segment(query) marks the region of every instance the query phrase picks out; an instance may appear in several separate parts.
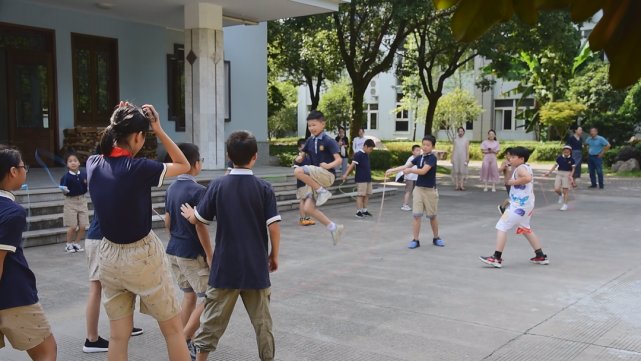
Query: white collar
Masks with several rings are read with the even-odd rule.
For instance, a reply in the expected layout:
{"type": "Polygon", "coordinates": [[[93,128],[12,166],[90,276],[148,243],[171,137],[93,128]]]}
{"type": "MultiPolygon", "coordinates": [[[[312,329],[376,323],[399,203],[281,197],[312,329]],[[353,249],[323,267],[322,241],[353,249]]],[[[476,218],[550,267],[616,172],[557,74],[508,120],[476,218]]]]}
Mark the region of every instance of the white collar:
{"type": "Polygon", "coordinates": [[[176,179],[179,180],[190,180],[196,182],[196,178],[193,175],[189,174],[180,174],[182,175],[178,175],[176,179]]]}
{"type": "Polygon", "coordinates": [[[234,168],[230,171],[229,175],[253,175],[253,171],[251,169],[241,168],[234,168]]]}
{"type": "Polygon", "coordinates": [[[69,171],[68,170],[69,174],[76,176],[80,175],[80,169],[78,169],[78,173],[74,173],[74,172],[70,170],[69,171]]]}
{"type": "Polygon", "coordinates": [[[15,197],[13,193],[4,190],[0,190],[0,197],[4,197],[13,200],[11,201],[15,201],[15,197]]]}

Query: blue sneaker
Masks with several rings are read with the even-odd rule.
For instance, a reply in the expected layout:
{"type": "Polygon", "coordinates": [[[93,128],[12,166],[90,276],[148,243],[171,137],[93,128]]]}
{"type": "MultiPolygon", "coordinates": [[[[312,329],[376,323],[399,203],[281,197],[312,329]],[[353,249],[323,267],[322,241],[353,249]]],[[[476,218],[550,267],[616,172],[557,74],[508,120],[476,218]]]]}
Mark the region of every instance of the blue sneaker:
{"type": "Polygon", "coordinates": [[[440,247],[444,247],[445,245],[444,241],[439,237],[433,239],[433,245],[436,246],[440,247]]]}
{"type": "Polygon", "coordinates": [[[420,247],[420,242],[417,240],[413,240],[408,244],[408,248],[410,249],[414,249],[420,247]]]}

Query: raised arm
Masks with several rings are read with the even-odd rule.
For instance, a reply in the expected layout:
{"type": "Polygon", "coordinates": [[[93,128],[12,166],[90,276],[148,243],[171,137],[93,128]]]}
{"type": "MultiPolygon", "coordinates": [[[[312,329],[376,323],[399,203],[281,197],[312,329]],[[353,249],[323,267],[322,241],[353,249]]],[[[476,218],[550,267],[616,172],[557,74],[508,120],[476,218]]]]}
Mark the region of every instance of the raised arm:
{"type": "Polygon", "coordinates": [[[191,166],[182,152],[169,136],[165,133],[160,124],[159,115],[158,113],[152,105],[147,104],[142,106],[142,108],[150,121],[151,127],[157,137],[163,145],[169,156],[172,160],[172,163],[166,163],[167,169],[166,176],[175,176],[186,173],[190,170],[191,166]]]}

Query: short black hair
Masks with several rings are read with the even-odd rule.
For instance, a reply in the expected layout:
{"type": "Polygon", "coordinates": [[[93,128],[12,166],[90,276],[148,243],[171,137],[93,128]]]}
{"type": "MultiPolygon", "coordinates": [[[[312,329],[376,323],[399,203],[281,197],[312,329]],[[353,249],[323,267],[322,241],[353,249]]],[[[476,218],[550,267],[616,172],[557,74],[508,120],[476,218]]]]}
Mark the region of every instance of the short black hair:
{"type": "Polygon", "coordinates": [[[466,129],[463,127],[461,126],[457,128],[457,133],[458,131],[459,130],[463,130],[465,133],[466,129]]]}
{"type": "Polygon", "coordinates": [[[508,147],[506,148],[505,149],[504,154],[508,154],[506,153],[512,154],[513,147],[508,147]]]}
{"type": "Polygon", "coordinates": [[[364,146],[371,147],[371,148],[375,148],[376,146],[375,142],[371,139],[366,139],[364,143],[364,146]]]}
{"type": "Polygon", "coordinates": [[[251,160],[257,153],[257,142],[255,136],[251,133],[247,131],[234,131],[228,138],[226,142],[226,147],[229,158],[235,166],[244,166],[249,164],[251,160]]]}
{"type": "Polygon", "coordinates": [[[10,171],[12,167],[18,167],[22,159],[20,151],[18,149],[4,145],[0,145],[0,182],[4,180],[6,176],[10,171]]]}
{"type": "Polygon", "coordinates": [[[420,145],[414,144],[416,145],[413,145],[411,149],[412,149],[413,152],[416,148],[421,148],[420,145]]]}
{"type": "Polygon", "coordinates": [[[421,140],[424,141],[430,141],[433,147],[434,146],[436,145],[436,138],[432,135],[427,135],[421,140]]]}
{"type": "Polygon", "coordinates": [[[523,158],[525,163],[529,160],[530,152],[531,151],[526,148],[521,146],[516,146],[518,147],[515,147],[510,150],[510,154],[519,158],[523,158]]]}
{"type": "Polygon", "coordinates": [[[297,146],[300,146],[306,143],[306,139],[305,138],[301,138],[297,140],[297,146]]]}
{"type": "Polygon", "coordinates": [[[308,115],[306,120],[308,121],[312,120],[316,120],[324,122],[325,120],[323,113],[317,110],[312,110],[308,115]]]}
{"type": "Polygon", "coordinates": [[[64,158],[65,166],[68,161],[68,159],[72,156],[76,157],[79,160],[78,154],[73,150],[70,150],[70,151],[66,153],[64,158]]]}
{"type": "Polygon", "coordinates": [[[195,165],[200,159],[200,154],[198,146],[194,144],[190,143],[180,143],[179,142],[178,147],[182,152],[188,161],[192,169],[195,165]]]}

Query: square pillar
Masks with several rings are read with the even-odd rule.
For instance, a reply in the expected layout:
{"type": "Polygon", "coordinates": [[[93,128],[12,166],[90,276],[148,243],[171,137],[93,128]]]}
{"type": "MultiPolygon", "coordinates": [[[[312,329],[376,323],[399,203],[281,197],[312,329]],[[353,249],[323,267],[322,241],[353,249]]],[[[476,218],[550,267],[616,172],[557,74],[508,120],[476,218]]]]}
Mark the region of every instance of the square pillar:
{"type": "Polygon", "coordinates": [[[223,52],[222,7],[213,4],[201,3],[194,3],[185,6],[184,10],[185,20],[185,91],[186,133],[200,149],[201,156],[205,158],[203,169],[223,169],[226,163],[224,123],[225,105],[224,69],[223,52]]]}

